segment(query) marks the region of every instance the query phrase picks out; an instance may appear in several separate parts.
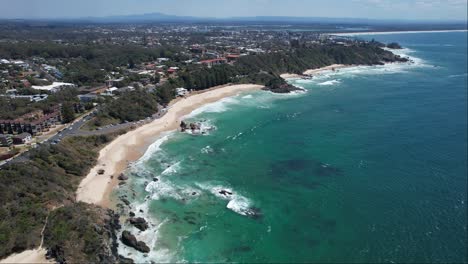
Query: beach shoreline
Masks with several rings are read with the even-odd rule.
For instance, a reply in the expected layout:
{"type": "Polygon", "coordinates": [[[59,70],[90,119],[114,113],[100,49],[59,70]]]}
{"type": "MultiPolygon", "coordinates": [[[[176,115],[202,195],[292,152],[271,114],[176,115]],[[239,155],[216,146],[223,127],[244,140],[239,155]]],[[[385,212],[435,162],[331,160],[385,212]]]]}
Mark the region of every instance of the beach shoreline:
{"type": "MultiPolygon", "coordinates": [[[[89,172],[85,178],[81,181],[76,193],[76,200],[79,201],[98,205],[112,209],[115,205],[117,201],[112,201],[111,195],[113,190],[119,183],[118,176],[127,169],[130,164],[143,156],[148,147],[164,133],[177,130],[184,117],[201,106],[218,101],[224,98],[233,96],[243,91],[258,90],[264,87],[260,85],[250,84],[239,84],[235,85],[225,85],[211,88],[206,90],[194,92],[187,97],[182,97],[172,100],[165,115],[131,131],[119,136],[100,150],[97,163],[89,172]],[[99,175],[99,171],[104,172],[99,175]]],[[[306,70],[302,75],[286,73],[279,75],[284,79],[298,78],[317,75],[325,71],[340,69],[355,66],[353,65],[335,64],[319,68],[306,70]]]]}
{"type": "Polygon", "coordinates": [[[96,166],[91,169],[87,175],[81,182],[76,192],[76,200],[79,201],[98,205],[109,208],[112,208],[115,204],[111,197],[112,190],[119,184],[118,176],[128,167],[128,165],[142,157],[149,146],[164,133],[177,130],[184,117],[196,109],[210,103],[215,102],[224,98],[234,96],[239,93],[247,91],[258,90],[264,87],[260,85],[250,84],[240,84],[236,85],[227,85],[216,87],[203,91],[194,93],[186,97],[173,100],[168,107],[167,113],[160,118],[156,119],[151,122],[119,136],[110,143],[100,150],[96,166]]]}
{"type": "Polygon", "coordinates": [[[286,80],[287,79],[296,79],[298,78],[309,77],[321,74],[325,71],[332,71],[340,69],[345,68],[356,66],[356,65],[335,64],[330,65],[314,69],[309,69],[303,72],[302,74],[286,73],[281,74],[280,77],[286,80]]]}

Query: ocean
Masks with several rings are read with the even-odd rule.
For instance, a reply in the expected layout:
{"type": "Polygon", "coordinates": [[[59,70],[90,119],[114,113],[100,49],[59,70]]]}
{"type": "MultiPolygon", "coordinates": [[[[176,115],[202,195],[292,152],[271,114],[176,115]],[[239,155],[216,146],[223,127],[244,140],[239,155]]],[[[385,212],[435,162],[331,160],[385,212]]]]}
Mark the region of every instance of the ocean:
{"type": "Polygon", "coordinates": [[[200,108],[187,117],[188,122],[201,122],[203,133],[195,134],[176,132],[165,135],[151,146],[142,158],[125,171],[132,179],[127,186],[119,189],[114,195],[128,195],[133,212],[149,221],[151,227],[143,232],[127,224],[123,226],[152,248],[151,253],[143,254],[119,245],[119,253],[141,262],[319,262],[467,262],[467,32],[438,33],[367,35],[358,37],[386,42],[398,42],[405,48],[396,52],[412,59],[415,63],[353,67],[325,73],[310,80],[289,80],[292,84],[302,87],[308,92],[283,95],[262,91],[244,93],[200,108]]]}

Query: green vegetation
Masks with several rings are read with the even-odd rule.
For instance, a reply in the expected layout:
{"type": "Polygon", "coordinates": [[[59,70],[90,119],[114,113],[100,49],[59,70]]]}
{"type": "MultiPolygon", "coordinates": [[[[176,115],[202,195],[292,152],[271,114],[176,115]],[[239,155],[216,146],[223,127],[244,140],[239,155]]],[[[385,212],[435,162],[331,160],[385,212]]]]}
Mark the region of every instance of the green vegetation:
{"type": "Polygon", "coordinates": [[[135,89],[135,90],[126,92],[119,95],[116,99],[112,100],[112,99],[105,103],[103,105],[97,116],[86,125],[88,129],[95,128],[109,124],[116,123],[131,122],[143,119],[152,115],[158,111],[158,98],[156,93],[141,89],[135,89]]]}
{"type": "Polygon", "coordinates": [[[268,86],[274,84],[276,88],[287,83],[279,77],[280,74],[288,72],[301,74],[306,70],[337,64],[373,65],[396,61],[406,61],[406,59],[399,57],[388,51],[381,49],[377,44],[371,43],[369,44],[363,43],[355,46],[331,45],[319,45],[295,48],[290,50],[276,53],[243,56],[233,65],[222,65],[209,68],[204,67],[202,68],[189,69],[179,74],[178,82],[188,89],[201,90],[230,82],[249,82],[268,86]]]}
{"type": "Polygon", "coordinates": [[[65,139],[58,145],[45,145],[30,151],[28,160],[3,166],[0,171],[0,229],[0,259],[13,253],[38,246],[40,241],[40,233],[47,215],[52,208],[65,204],[69,205],[74,203],[76,189],[81,179],[96,162],[98,150],[105,144],[109,142],[118,134],[84,137],[73,137],[65,139]]]}
{"type": "Polygon", "coordinates": [[[58,62],[55,66],[64,73],[64,81],[73,83],[79,85],[87,85],[100,84],[104,82],[106,77],[106,71],[119,71],[118,67],[128,67],[132,68],[135,64],[155,60],[160,57],[174,58],[179,50],[173,46],[153,48],[147,48],[136,45],[118,45],[88,44],[63,45],[50,42],[35,42],[4,43],[0,43],[0,58],[25,59],[33,57],[40,57],[46,59],[59,59],[63,62],[58,62]]]}
{"type": "Polygon", "coordinates": [[[119,228],[118,217],[110,210],[97,207],[80,202],[68,205],[57,209],[50,213],[44,233],[44,245],[49,249],[49,253],[57,262],[62,263],[70,262],[77,263],[113,263],[117,262],[115,238],[114,232],[116,228],[119,228]]]}
{"type": "Polygon", "coordinates": [[[77,93],[76,89],[68,88],[49,95],[49,96],[46,100],[38,102],[30,102],[28,99],[18,98],[0,97],[0,119],[14,119],[20,116],[33,111],[37,110],[41,110],[45,113],[49,113],[52,111],[53,107],[60,103],[71,105],[78,103],[77,93]]]}

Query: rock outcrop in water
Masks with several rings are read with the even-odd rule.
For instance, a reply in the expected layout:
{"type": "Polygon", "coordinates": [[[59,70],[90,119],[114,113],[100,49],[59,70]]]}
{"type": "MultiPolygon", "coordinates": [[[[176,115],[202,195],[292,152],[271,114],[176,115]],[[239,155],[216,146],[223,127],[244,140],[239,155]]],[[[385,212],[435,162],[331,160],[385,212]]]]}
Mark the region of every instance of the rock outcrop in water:
{"type": "Polygon", "coordinates": [[[277,93],[290,93],[296,91],[304,91],[304,89],[302,89],[287,83],[286,83],[279,85],[267,86],[263,88],[263,90],[272,91],[270,92],[277,93]]]}
{"type": "Polygon", "coordinates": [[[122,173],[118,176],[118,180],[119,180],[123,181],[128,180],[128,176],[127,176],[122,173]]]}
{"type": "Polygon", "coordinates": [[[386,47],[392,49],[402,49],[401,45],[395,42],[393,42],[388,44],[387,43],[386,47]]]}
{"type": "Polygon", "coordinates": [[[150,252],[150,248],[143,242],[142,241],[138,241],[135,236],[130,233],[130,232],[126,230],[122,232],[121,239],[122,243],[127,246],[131,247],[143,253],[147,253],[150,252]]]}
{"type": "Polygon", "coordinates": [[[129,222],[134,226],[139,229],[139,230],[144,231],[149,228],[149,226],[147,222],[144,218],[140,217],[131,217],[133,218],[129,218],[129,222]]]}

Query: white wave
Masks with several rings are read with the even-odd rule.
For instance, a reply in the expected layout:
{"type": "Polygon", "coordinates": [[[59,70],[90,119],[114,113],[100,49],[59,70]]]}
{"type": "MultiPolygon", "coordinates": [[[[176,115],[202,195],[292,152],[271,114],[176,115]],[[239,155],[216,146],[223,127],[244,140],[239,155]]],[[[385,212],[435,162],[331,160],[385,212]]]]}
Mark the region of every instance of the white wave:
{"type": "Polygon", "coordinates": [[[212,153],[213,151],[213,149],[208,145],[201,149],[201,153],[205,154],[212,153]]]}
{"type": "Polygon", "coordinates": [[[250,99],[254,97],[250,94],[248,95],[242,96],[243,99],[250,99]]]}
{"type": "Polygon", "coordinates": [[[247,216],[248,215],[249,215],[251,204],[250,206],[250,201],[246,198],[242,196],[236,195],[228,202],[228,203],[226,207],[231,210],[239,214],[247,216]]]}
{"type": "Polygon", "coordinates": [[[339,80],[333,79],[335,80],[331,80],[319,83],[316,85],[324,86],[328,86],[338,84],[341,82],[339,80]]]}
{"type": "Polygon", "coordinates": [[[465,74],[457,74],[447,76],[450,78],[464,77],[467,77],[468,75],[468,73],[463,73],[465,74]]]}
{"type": "Polygon", "coordinates": [[[161,174],[162,175],[170,174],[175,173],[177,173],[177,171],[179,168],[180,162],[177,162],[173,164],[166,168],[161,174]]]}
{"type": "Polygon", "coordinates": [[[291,80],[292,82],[296,84],[297,83],[303,84],[307,84],[313,82],[313,79],[297,79],[295,80],[291,80]]]}
{"type": "Polygon", "coordinates": [[[158,200],[164,197],[167,198],[171,198],[179,200],[183,199],[183,195],[180,193],[183,193],[183,190],[176,186],[166,179],[162,178],[161,178],[157,181],[152,181],[145,186],[145,191],[149,193],[151,199],[154,200],[158,200]]]}
{"type": "Polygon", "coordinates": [[[253,214],[251,209],[252,205],[251,201],[247,198],[236,192],[229,187],[218,185],[213,185],[209,183],[195,183],[200,189],[209,191],[218,198],[229,201],[225,207],[241,215],[248,216],[253,214]]]}
{"type": "Polygon", "coordinates": [[[153,155],[156,152],[161,150],[161,146],[164,142],[168,140],[173,133],[171,132],[169,133],[167,133],[163,136],[150,145],[144,154],[136,163],[136,164],[140,164],[145,162],[149,160],[153,155]]]}
{"type": "Polygon", "coordinates": [[[198,115],[202,113],[217,113],[224,112],[228,110],[228,105],[233,104],[239,103],[239,99],[238,101],[235,97],[227,97],[216,102],[208,104],[205,105],[196,109],[189,114],[184,117],[186,118],[190,118],[198,115]]]}

